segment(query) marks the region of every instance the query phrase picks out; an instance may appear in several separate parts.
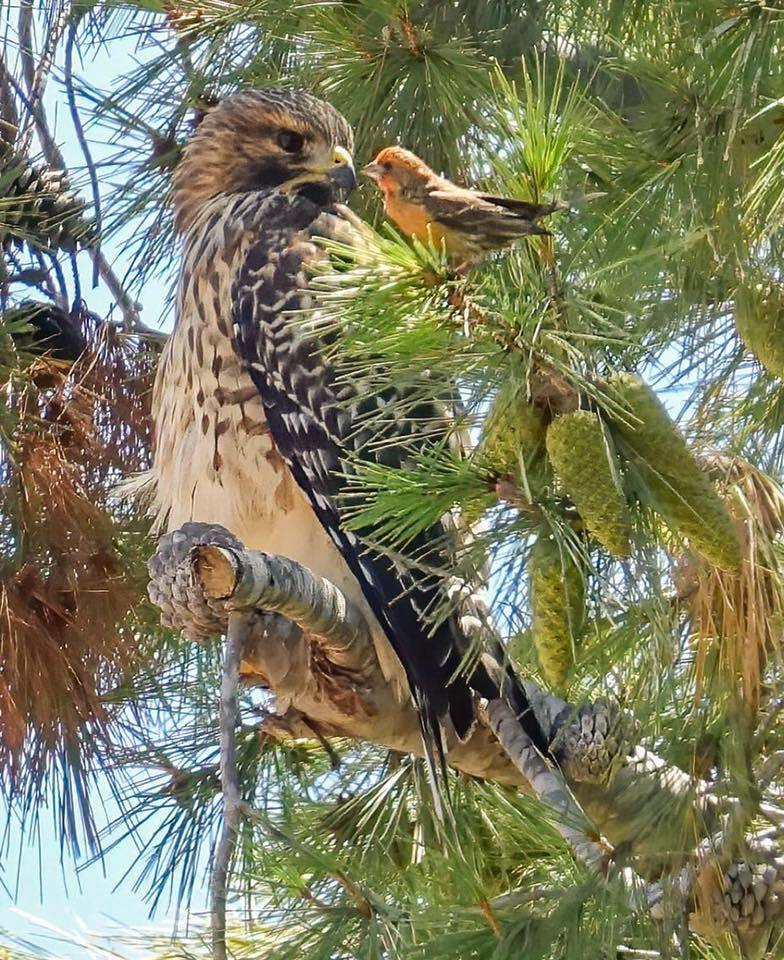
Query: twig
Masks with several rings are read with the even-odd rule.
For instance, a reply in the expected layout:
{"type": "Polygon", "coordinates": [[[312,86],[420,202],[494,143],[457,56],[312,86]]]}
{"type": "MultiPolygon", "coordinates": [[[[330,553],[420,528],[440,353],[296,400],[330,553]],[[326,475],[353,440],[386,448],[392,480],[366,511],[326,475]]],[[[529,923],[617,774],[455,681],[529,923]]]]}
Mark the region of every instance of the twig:
{"type": "MultiPolygon", "coordinates": [[[[95,251],[100,251],[100,241],[102,229],[102,220],[101,201],[97,173],[83,126],[76,101],[73,83],[73,51],[78,25],[78,20],[71,23],[66,41],[64,67],[64,78],[66,93],[72,120],[77,139],[83,154],[90,181],[93,201],[93,216],[95,223],[97,236],[94,247],[95,251]]],[[[93,289],[98,285],[99,277],[99,268],[98,261],[93,259],[93,289]]]]}
{"type": "Polygon", "coordinates": [[[32,34],[33,8],[30,0],[21,0],[19,8],[18,23],[19,47],[23,74],[28,92],[32,96],[35,83],[35,64],[33,54],[33,38],[32,34]]]}
{"type": "Polygon", "coordinates": [[[240,817],[240,790],[236,756],[236,728],[238,720],[238,698],[239,670],[242,651],[251,631],[249,618],[242,613],[230,615],[225,644],[219,708],[220,742],[220,773],[223,802],[223,820],[221,832],[215,851],[211,880],[211,927],[213,960],[226,960],[226,922],[227,884],[231,860],[234,852],[240,817]]]}
{"type": "Polygon", "coordinates": [[[66,310],[68,305],[63,303],[60,294],[53,284],[51,273],[45,262],[43,255],[39,250],[35,249],[33,253],[39,265],[43,275],[43,279],[39,289],[43,289],[53,301],[66,310]]]}
{"type": "MultiPolygon", "coordinates": [[[[33,24],[33,6],[31,0],[20,0],[19,21],[20,50],[24,75],[31,108],[31,119],[35,119],[33,113],[42,102],[44,93],[54,60],[56,49],[69,15],[69,8],[64,5],[54,25],[49,28],[44,46],[37,64],[34,59],[34,49],[32,28],[33,24]]],[[[24,147],[30,146],[28,141],[24,147]]]]}
{"type": "Polygon", "coordinates": [[[479,902],[479,907],[482,913],[485,917],[490,927],[497,939],[503,939],[503,931],[490,902],[486,898],[482,898],[479,902]]]}
{"type": "Polygon", "coordinates": [[[530,903],[548,899],[555,900],[561,899],[567,892],[566,888],[560,887],[542,887],[538,886],[531,889],[519,889],[493,898],[489,903],[494,911],[516,908],[530,903]]]}
{"type": "Polygon", "coordinates": [[[542,512],[540,508],[526,497],[520,487],[514,480],[507,478],[500,478],[495,482],[494,491],[498,498],[507,502],[524,515],[529,516],[535,519],[541,518],[542,512]]]}
{"type": "Polygon", "coordinates": [[[359,913],[369,919],[372,914],[372,908],[370,903],[360,888],[353,881],[340,871],[336,871],[334,875],[339,884],[345,889],[352,899],[359,913]]]}
{"type": "Polygon", "coordinates": [[[99,275],[117,304],[123,316],[123,325],[126,332],[137,332],[147,334],[159,334],[142,323],[140,319],[141,304],[131,298],[101,251],[91,247],[87,251],[97,268],[99,275]]]}
{"type": "Polygon", "coordinates": [[[48,254],[52,270],[57,280],[59,292],[55,299],[59,306],[66,311],[69,309],[69,300],[67,283],[61,266],[55,253],[48,254]]]}
{"type": "MultiPolygon", "coordinates": [[[[330,869],[330,873],[341,887],[349,894],[359,914],[369,919],[381,904],[371,893],[366,894],[359,885],[339,869],[330,869]]],[[[261,825],[273,836],[285,843],[291,848],[305,853],[309,852],[307,847],[270,821],[258,810],[250,804],[243,802],[238,805],[239,814],[253,823],[261,825]]],[[[311,891],[306,888],[299,892],[323,909],[332,909],[331,905],[315,899],[311,891]]]]}
{"type": "Polygon", "coordinates": [[[9,144],[14,144],[19,126],[19,118],[13,91],[9,79],[8,70],[2,53],[0,53],[0,116],[2,120],[2,127],[0,127],[0,138],[9,144]]]}
{"type": "Polygon", "coordinates": [[[577,858],[598,873],[604,873],[612,851],[590,834],[594,833],[584,813],[572,796],[561,775],[550,767],[537,750],[506,702],[501,700],[492,700],[487,707],[487,714],[490,726],[512,762],[528,781],[538,799],[556,814],[556,827],[563,838],[568,842],[577,858]]]}

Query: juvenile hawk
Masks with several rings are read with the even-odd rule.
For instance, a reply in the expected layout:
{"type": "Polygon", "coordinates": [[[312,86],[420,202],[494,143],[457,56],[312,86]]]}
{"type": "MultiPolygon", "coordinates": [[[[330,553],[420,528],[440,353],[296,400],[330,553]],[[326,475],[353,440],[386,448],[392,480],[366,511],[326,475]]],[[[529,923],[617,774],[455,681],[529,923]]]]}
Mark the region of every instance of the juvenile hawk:
{"type": "Polygon", "coordinates": [[[441,753],[443,727],[449,717],[458,736],[465,737],[474,720],[472,688],[487,697],[499,693],[481,667],[467,677],[457,671],[465,644],[452,620],[432,630],[421,614],[435,605],[437,585],[415,577],[364,545],[342,525],[336,502],[351,453],[399,466],[425,424],[434,422],[433,408],[425,406],[386,423],[384,443],[368,443],[368,409],[381,402],[393,409],[397,388],[391,383],[381,398],[362,395],[323,355],[323,344],[291,317],[312,306],[306,267],[324,254],[315,236],[351,237],[351,221],[336,203],[353,188],[352,133],[343,117],[329,105],[302,91],[264,88],[227,98],[201,122],[177,170],[174,195],[176,223],[183,242],[175,328],[157,371],[154,402],[156,440],[153,473],[159,526],[174,529],[191,520],[222,524],[250,548],[290,557],[337,585],[367,616],[386,677],[411,693],[420,714],[426,746],[441,753]]]}

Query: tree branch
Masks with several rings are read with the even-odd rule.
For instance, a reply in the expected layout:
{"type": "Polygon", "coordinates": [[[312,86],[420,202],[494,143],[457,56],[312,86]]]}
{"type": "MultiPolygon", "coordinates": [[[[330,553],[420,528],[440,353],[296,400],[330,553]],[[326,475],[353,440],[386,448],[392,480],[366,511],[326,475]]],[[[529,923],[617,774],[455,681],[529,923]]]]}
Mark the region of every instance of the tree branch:
{"type": "MultiPolygon", "coordinates": [[[[100,252],[100,239],[102,231],[102,220],[101,201],[97,173],[78,109],[73,82],[73,51],[79,22],[74,21],[69,27],[65,50],[64,76],[65,88],[73,126],[84,158],[90,181],[93,203],[93,213],[97,237],[94,248],[96,252],[100,252]]],[[[93,287],[97,286],[99,278],[99,270],[98,261],[94,259],[93,287]]]]}
{"type": "MultiPolygon", "coordinates": [[[[274,691],[282,718],[305,735],[303,717],[326,737],[342,736],[376,743],[401,752],[422,755],[419,721],[409,696],[388,681],[367,624],[333,585],[288,559],[247,550],[223,529],[214,525],[192,523],[163,537],[150,564],[150,597],[162,609],[162,621],[194,638],[215,636],[224,630],[229,612],[266,610],[264,617],[255,612],[254,629],[244,649],[241,670],[245,681],[262,685],[274,691]]],[[[541,726],[553,745],[571,791],[594,825],[591,835],[603,834],[616,847],[620,844],[634,852],[637,872],[660,871],[663,847],[684,858],[684,815],[692,824],[695,804],[711,809],[710,799],[697,797],[699,785],[681,771],[668,767],[643,750],[632,756],[630,766],[617,756],[617,769],[607,770],[604,779],[591,776],[594,754],[585,755],[586,709],[579,711],[528,681],[523,685],[541,726]],[[573,723],[582,731],[579,737],[568,735],[573,723]]],[[[464,773],[534,792],[526,775],[514,765],[487,724],[479,722],[465,743],[447,733],[448,762],[464,773]]],[[[596,738],[623,751],[626,738],[599,722],[606,712],[597,708],[596,738]]]]}
{"type": "Polygon", "coordinates": [[[612,851],[600,842],[582,810],[566,787],[562,777],[556,773],[539,753],[510,708],[503,700],[493,700],[487,706],[487,715],[491,728],[516,768],[521,772],[537,797],[545,806],[556,814],[556,827],[575,853],[577,858],[597,872],[604,873],[612,851]]]}
{"type": "Polygon", "coordinates": [[[235,847],[240,818],[240,788],[236,758],[236,729],[238,721],[238,686],[242,651],[249,638],[251,623],[248,617],[242,614],[232,614],[229,618],[224,654],[219,711],[220,735],[220,775],[223,800],[223,819],[221,832],[215,851],[211,879],[211,923],[213,960],[226,960],[226,921],[227,887],[230,865],[235,847]]]}
{"type": "MultiPolygon", "coordinates": [[[[152,330],[142,323],[140,319],[141,304],[134,300],[127,291],[99,247],[88,247],[87,251],[100,277],[114,299],[122,315],[124,329],[128,332],[160,336],[157,331],[152,330]]],[[[65,160],[50,130],[46,113],[43,103],[26,94],[0,57],[0,63],[7,78],[34,124],[46,162],[53,168],[67,171],[65,160]]]]}
{"type": "MultiPolygon", "coordinates": [[[[221,696],[221,765],[226,819],[216,851],[213,881],[213,956],[225,959],[226,883],[240,817],[248,813],[240,799],[233,748],[237,719],[236,692],[239,676],[272,689],[282,707],[278,719],[269,716],[271,735],[301,738],[341,736],[379,743],[398,751],[422,755],[418,720],[409,696],[396,692],[381,668],[375,640],[362,615],[334,585],[287,558],[247,550],[220,526],[192,523],[163,537],[150,564],[150,596],[162,608],[162,620],[194,637],[209,637],[228,628],[221,696]]],[[[580,860],[601,874],[622,850],[635,871],[627,870],[632,905],[662,918],[685,915],[703,877],[716,872],[716,855],[706,864],[700,850],[714,851],[737,832],[721,826],[719,805],[702,784],[639,746],[629,753],[621,715],[602,702],[576,710],[526,680],[525,690],[562,766],[554,770],[532,745],[504,700],[494,700],[484,709],[478,700],[479,723],[465,744],[447,736],[447,762],[466,773],[504,783],[534,795],[555,814],[557,828],[580,860]],[[677,903],[669,911],[665,900],[670,890],[677,903]],[[608,768],[602,772],[596,765],[604,755],[608,768]],[[645,884],[645,879],[664,877],[664,882],[645,884]]],[[[772,898],[742,921],[752,923],[755,942],[767,935],[777,914],[776,890],[784,873],[784,858],[779,858],[761,875],[772,898]]],[[[703,929],[725,931],[732,922],[734,902],[701,914],[703,929]]],[[[725,872],[718,898],[734,897],[733,874],[725,872]]],[[[735,865],[736,875],[745,876],[746,867],[735,865]]]]}

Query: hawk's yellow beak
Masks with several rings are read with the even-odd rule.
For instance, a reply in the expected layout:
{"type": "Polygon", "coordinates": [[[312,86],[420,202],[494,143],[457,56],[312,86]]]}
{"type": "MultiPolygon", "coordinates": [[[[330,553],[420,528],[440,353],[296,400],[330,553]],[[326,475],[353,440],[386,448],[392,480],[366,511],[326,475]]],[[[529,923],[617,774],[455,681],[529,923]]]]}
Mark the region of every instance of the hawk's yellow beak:
{"type": "Polygon", "coordinates": [[[343,190],[348,194],[356,184],[356,176],[351,155],[344,147],[336,146],[333,151],[331,167],[325,171],[328,177],[332,180],[343,190]]]}

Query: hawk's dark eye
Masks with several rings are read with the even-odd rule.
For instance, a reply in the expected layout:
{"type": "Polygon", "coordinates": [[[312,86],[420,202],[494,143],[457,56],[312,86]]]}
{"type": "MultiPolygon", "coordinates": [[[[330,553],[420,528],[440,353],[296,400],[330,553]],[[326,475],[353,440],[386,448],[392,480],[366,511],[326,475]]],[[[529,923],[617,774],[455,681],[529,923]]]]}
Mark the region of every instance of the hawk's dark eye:
{"type": "Polygon", "coordinates": [[[278,145],[287,153],[296,153],[300,151],[304,144],[304,137],[300,134],[294,131],[288,130],[282,130],[278,133],[277,140],[278,145]]]}

